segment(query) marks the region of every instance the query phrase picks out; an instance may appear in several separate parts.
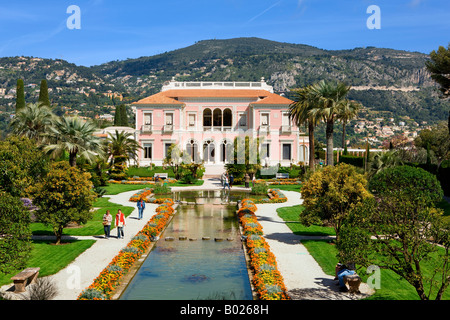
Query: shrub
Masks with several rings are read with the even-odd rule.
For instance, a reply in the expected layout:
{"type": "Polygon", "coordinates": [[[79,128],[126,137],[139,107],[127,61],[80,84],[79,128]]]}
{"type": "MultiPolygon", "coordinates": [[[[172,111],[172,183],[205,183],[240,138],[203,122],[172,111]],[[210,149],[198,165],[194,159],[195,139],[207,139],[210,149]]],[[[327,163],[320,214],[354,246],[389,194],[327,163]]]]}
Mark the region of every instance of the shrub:
{"type": "Polygon", "coordinates": [[[339,237],[339,232],[345,218],[349,213],[352,208],[366,198],[371,197],[371,193],[366,189],[367,181],[363,175],[358,173],[354,166],[346,164],[339,164],[335,166],[328,166],[321,170],[316,171],[302,186],[302,196],[304,200],[303,204],[306,208],[300,216],[300,221],[304,224],[308,226],[312,224],[319,224],[327,221],[332,224],[335,230],[337,240],[339,237]]]}
{"type": "Polygon", "coordinates": [[[263,195],[268,193],[268,185],[265,183],[257,183],[253,188],[252,186],[251,192],[252,194],[263,195]]]}
{"type": "Polygon", "coordinates": [[[339,157],[339,162],[348,164],[361,168],[365,167],[364,166],[364,157],[361,157],[349,155],[343,155],[339,157]]]}
{"type": "Polygon", "coordinates": [[[197,179],[191,174],[187,174],[183,175],[183,176],[180,181],[185,184],[194,184],[196,183],[198,179],[197,179]]]}
{"type": "Polygon", "coordinates": [[[0,191],[0,273],[7,273],[17,269],[21,269],[25,266],[32,248],[31,245],[30,214],[20,199],[13,196],[8,193],[0,191]]]}
{"type": "Polygon", "coordinates": [[[397,198],[407,199],[418,205],[420,201],[425,206],[434,206],[443,199],[443,192],[440,184],[436,177],[432,174],[423,169],[405,165],[386,169],[374,176],[369,183],[369,188],[375,195],[384,196],[394,196],[397,198]]]}
{"type": "Polygon", "coordinates": [[[34,284],[27,288],[28,294],[23,294],[22,297],[25,300],[51,300],[58,294],[58,290],[56,285],[52,279],[48,277],[43,278],[38,278],[34,284]]]}
{"type": "Polygon", "coordinates": [[[160,183],[156,184],[155,185],[153,188],[153,193],[156,194],[164,194],[169,193],[171,192],[171,188],[166,184],[158,184],[160,183]]]}

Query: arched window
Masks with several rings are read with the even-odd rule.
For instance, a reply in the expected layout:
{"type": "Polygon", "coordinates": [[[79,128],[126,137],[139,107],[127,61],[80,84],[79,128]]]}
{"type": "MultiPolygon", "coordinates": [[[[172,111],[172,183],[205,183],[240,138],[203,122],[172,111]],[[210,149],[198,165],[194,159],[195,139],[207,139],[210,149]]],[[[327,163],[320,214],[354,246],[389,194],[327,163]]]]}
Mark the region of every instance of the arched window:
{"type": "Polygon", "coordinates": [[[223,114],[223,126],[226,127],[231,127],[232,125],[232,113],[231,109],[227,108],[228,109],[224,109],[223,114]]]}
{"type": "Polygon", "coordinates": [[[212,114],[211,109],[207,108],[208,109],[204,109],[203,114],[203,126],[206,127],[211,127],[212,125],[212,114]]]}
{"type": "Polygon", "coordinates": [[[224,139],[221,143],[220,147],[221,155],[221,159],[220,157],[221,162],[228,163],[233,161],[233,154],[234,150],[233,145],[230,141],[227,141],[227,139],[224,139]]]}
{"type": "Polygon", "coordinates": [[[188,141],[186,145],[186,151],[189,156],[194,163],[197,160],[198,156],[198,145],[196,141],[192,139],[188,141]]]}
{"type": "Polygon", "coordinates": [[[213,126],[216,127],[221,127],[222,125],[222,113],[221,109],[215,109],[213,113],[213,126]]]}
{"type": "Polygon", "coordinates": [[[214,162],[215,158],[215,148],[214,141],[210,140],[206,140],[203,144],[203,160],[206,162],[214,162]]]}

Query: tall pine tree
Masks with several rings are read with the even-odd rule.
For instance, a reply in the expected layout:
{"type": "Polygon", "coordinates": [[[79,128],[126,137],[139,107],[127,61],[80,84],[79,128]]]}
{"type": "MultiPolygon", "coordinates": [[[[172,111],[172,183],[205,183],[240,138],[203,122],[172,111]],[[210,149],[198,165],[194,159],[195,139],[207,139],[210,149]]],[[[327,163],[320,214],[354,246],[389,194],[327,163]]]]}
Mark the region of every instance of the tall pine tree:
{"type": "Polygon", "coordinates": [[[45,79],[41,81],[39,97],[38,102],[39,104],[43,104],[49,107],[50,107],[50,102],[48,92],[48,87],[47,82],[45,79]]]}
{"type": "Polygon", "coordinates": [[[16,113],[20,110],[25,107],[26,103],[25,102],[24,87],[24,83],[22,79],[18,79],[17,81],[16,94],[16,113]]]}

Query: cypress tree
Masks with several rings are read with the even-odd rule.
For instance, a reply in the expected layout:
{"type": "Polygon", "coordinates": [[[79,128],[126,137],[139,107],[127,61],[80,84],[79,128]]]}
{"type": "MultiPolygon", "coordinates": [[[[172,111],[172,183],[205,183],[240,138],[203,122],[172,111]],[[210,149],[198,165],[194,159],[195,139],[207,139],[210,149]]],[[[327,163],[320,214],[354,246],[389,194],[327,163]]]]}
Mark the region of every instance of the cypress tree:
{"type": "Polygon", "coordinates": [[[366,150],[364,160],[364,169],[366,173],[368,170],[369,161],[370,147],[369,143],[367,142],[366,146],[366,150]]]}
{"type": "Polygon", "coordinates": [[[426,158],[426,166],[427,170],[429,170],[431,166],[431,155],[430,144],[428,141],[426,151],[427,151],[426,158]]]}
{"type": "Polygon", "coordinates": [[[127,126],[129,125],[128,121],[128,117],[126,107],[125,105],[121,105],[121,110],[120,108],[121,117],[120,115],[121,121],[121,126],[127,126]]]}
{"type": "Polygon", "coordinates": [[[39,96],[38,103],[41,103],[49,107],[50,107],[50,101],[49,99],[47,82],[45,79],[41,81],[40,90],[39,96]]]}
{"type": "Polygon", "coordinates": [[[122,121],[121,119],[121,115],[120,108],[121,110],[121,105],[117,106],[116,105],[115,111],[114,122],[114,126],[121,126],[122,121]]]}
{"type": "Polygon", "coordinates": [[[389,150],[393,150],[394,148],[392,141],[390,141],[389,146],[389,150]]]}
{"type": "Polygon", "coordinates": [[[16,94],[16,112],[25,107],[25,102],[24,87],[24,83],[22,79],[18,79],[17,81],[16,94]]]}

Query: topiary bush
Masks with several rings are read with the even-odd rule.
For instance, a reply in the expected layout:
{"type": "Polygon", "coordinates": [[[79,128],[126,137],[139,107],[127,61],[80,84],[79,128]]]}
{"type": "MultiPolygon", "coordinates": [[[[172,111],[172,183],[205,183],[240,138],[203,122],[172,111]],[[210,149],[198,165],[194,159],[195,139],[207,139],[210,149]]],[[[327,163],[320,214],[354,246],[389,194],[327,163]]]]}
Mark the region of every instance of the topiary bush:
{"type": "Polygon", "coordinates": [[[388,196],[391,197],[395,196],[397,198],[408,199],[414,203],[420,203],[425,206],[434,206],[443,199],[443,191],[439,182],[435,175],[432,174],[423,169],[406,165],[386,169],[374,176],[369,182],[369,190],[375,195],[382,197],[388,196]]]}

